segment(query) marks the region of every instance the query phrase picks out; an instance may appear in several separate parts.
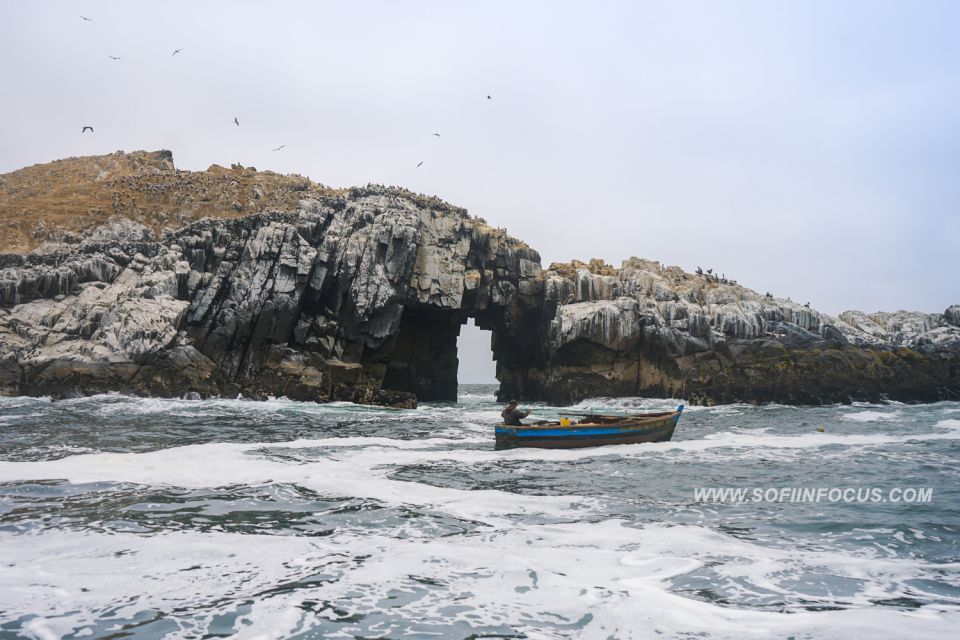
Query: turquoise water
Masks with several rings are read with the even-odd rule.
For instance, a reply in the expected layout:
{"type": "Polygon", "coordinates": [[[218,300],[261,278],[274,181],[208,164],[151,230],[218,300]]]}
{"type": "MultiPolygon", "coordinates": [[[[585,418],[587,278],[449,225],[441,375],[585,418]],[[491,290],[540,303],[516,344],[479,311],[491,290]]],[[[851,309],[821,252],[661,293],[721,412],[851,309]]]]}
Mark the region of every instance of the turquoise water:
{"type": "MultiPolygon", "coordinates": [[[[726,405],[712,408],[687,407],[672,442],[566,451],[493,450],[492,426],[500,414],[490,386],[462,386],[460,401],[408,410],[274,401],[141,399],[110,395],[54,402],[31,398],[0,398],[0,637],[71,638],[304,638],[637,637],[954,638],[960,617],[960,403],[807,407],[726,405]],[[872,490],[877,500],[752,501],[752,493],[794,488],[872,490]],[[747,488],[749,499],[733,504],[695,494],[699,488],[747,488]],[[916,500],[893,500],[890,490],[921,489],[916,500]]],[[[671,408],[676,400],[590,399],[577,409],[638,410],[671,408]]],[[[534,404],[534,417],[556,417],[561,409],[534,404]]]]}

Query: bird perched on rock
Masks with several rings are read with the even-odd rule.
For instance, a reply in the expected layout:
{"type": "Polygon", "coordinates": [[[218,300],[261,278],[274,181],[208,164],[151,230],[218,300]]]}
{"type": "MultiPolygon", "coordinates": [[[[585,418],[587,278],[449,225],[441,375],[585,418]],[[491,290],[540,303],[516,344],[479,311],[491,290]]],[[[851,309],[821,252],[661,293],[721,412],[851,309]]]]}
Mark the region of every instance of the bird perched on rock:
{"type": "Polygon", "coordinates": [[[172,57],[176,55],[183,50],[181,49],[175,49],[171,55],[171,57],[172,57]]]}
{"type": "Polygon", "coordinates": [[[701,267],[698,266],[696,270],[697,275],[703,275],[703,271],[701,267]]]}
{"type": "Polygon", "coordinates": [[[712,275],[713,271],[712,267],[705,272],[709,275],[712,275]]]}
{"type": "Polygon", "coordinates": [[[239,123],[237,117],[235,117],[233,121],[237,127],[238,125],[239,127],[239,123]]]}
{"type": "Polygon", "coordinates": [[[81,134],[82,133],[84,133],[88,130],[88,128],[91,133],[95,131],[94,130],[92,126],[83,126],[81,134]]]}

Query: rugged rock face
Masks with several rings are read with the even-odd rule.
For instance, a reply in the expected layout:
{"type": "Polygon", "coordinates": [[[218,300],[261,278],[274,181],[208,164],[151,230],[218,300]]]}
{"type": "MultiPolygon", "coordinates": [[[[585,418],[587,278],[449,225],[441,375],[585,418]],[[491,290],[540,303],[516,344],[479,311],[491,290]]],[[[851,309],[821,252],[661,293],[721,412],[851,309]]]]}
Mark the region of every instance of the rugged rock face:
{"type": "Polygon", "coordinates": [[[835,318],[794,302],[759,294],[735,283],[709,274],[694,274],[633,257],[616,270],[600,261],[552,265],[544,274],[544,347],[547,364],[528,374],[528,395],[566,403],[590,396],[661,396],[686,398],[699,403],[774,401],[788,403],[814,403],[888,399],[910,401],[930,401],[960,398],[960,336],[955,305],[942,314],[846,312],[835,318]]]}
{"type": "Polygon", "coordinates": [[[792,302],[763,296],[731,282],[633,258],[617,270],[599,261],[554,265],[543,273],[538,254],[523,243],[437,199],[381,186],[335,191],[301,178],[235,167],[198,172],[176,171],[169,152],[133,153],[56,162],[0,177],[0,209],[11,230],[0,242],[0,320],[0,393],[65,395],[110,391],[157,395],[218,394],[412,405],[418,399],[456,398],[456,337],[468,316],[490,331],[502,396],[567,402],[598,395],[667,395],[699,402],[765,401],[808,403],[869,399],[929,400],[960,397],[960,306],[938,314],[846,312],[836,319],[792,302]]]}
{"type": "MultiPolygon", "coordinates": [[[[396,189],[372,187],[334,194],[311,186],[293,208],[237,217],[205,218],[159,235],[143,224],[116,216],[97,228],[62,235],[27,254],[10,253],[0,257],[0,390],[7,394],[70,394],[113,390],[145,394],[176,395],[191,392],[206,394],[283,395],[300,399],[399,403],[456,398],[456,338],[468,315],[496,333],[494,348],[505,378],[528,361],[530,334],[536,329],[542,288],[539,255],[526,245],[440,201],[396,189]]],[[[146,173],[164,183],[172,178],[152,165],[146,173]]],[[[132,182],[147,180],[135,172],[132,182]]]]}

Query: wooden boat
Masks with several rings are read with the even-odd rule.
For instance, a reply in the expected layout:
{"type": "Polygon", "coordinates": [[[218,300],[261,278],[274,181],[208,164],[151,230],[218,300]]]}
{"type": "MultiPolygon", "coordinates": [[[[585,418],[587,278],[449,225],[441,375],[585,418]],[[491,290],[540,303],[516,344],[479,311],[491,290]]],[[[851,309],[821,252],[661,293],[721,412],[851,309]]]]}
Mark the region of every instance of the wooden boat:
{"type": "Polygon", "coordinates": [[[675,411],[618,416],[591,414],[586,414],[575,424],[564,426],[559,422],[542,422],[518,426],[499,424],[495,426],[496,450],[521,447],[558,448],[575,448],[619,444],[627,444],[670,441],[685,406],[680,405],[675,411]]]}

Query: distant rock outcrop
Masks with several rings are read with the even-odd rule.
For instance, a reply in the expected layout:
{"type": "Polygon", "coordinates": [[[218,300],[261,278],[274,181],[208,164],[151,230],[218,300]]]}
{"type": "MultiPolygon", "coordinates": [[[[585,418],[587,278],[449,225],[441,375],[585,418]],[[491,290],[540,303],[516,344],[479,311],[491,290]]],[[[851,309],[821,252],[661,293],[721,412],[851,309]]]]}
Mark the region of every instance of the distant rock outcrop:
{"type": "Polygon", "coordinates": [[[683,397],[695,402],[766,401],[813,403],[864,399],[931,400],[960,397],[960,306],[940,314],[847,312],[835,318],[786,300],[763,296],[725,279],[633,258],[617,269],[600,261],[551,265],[544,273],[537,251],[438,199],[380,186],[335,191],[301,178],[242,168],[176,171],[168,151],[65,160],[0,176],[0,211],[10,223],[0,257],[0,393],[62,396],[107,391],[157,395],[269,395],[321,401],[348,400],[409,406],[419,400],[456,398],[457,336],[468,316],[491,331],[501,395],[569,403],[589,396],[648,395],[683,397]]]}
{"type": "Polygon", "coordinates": [[[536,384],[535,396],[562,402],[593,396],[643,395],[682,397],[701,403],[774,401],[786,403],[813,403],[890,399],[912,401],[960,398],[960,330],[956,322],[957,306],[948,308],[942,315],[904,312],[868,314],[849,310],[836,318],[793,302],[757,293],[722,277],[693,273],[632,257],[618,270],[598,260],[585,263],[553,264],[545,273],[546,359],[545,365],[528,377],[536,384]]]}

